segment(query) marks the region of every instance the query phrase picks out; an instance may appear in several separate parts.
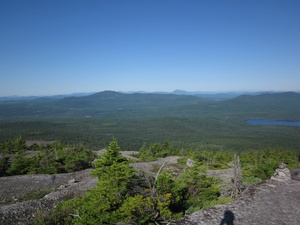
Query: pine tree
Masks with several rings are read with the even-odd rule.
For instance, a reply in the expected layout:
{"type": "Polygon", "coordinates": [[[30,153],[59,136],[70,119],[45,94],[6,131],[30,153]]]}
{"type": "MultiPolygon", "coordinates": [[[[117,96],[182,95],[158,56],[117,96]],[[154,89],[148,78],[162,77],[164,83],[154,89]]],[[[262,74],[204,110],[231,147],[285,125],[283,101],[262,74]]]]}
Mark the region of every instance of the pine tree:
{"type": "Polygon", "coordinates": [[[119,163],[127,161],[127,159],[126,158],[122,156],[120,148],[116,139],[114,138],[113,138],[108,147],[106,152],[94,163],[94,165],[96,168],[100,168],[108,166],[110,166],[115,163],[119,163]]]}

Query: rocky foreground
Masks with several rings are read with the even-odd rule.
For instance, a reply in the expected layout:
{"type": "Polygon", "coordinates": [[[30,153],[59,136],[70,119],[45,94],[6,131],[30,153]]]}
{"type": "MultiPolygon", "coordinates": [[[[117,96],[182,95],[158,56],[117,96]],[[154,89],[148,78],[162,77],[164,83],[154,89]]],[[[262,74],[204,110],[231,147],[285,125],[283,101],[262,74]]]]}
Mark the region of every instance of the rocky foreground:
{"type": "Polygon", "coordinates": [[[0,177],[0,225],[19,224],[24,223],[34,217],[39,210],[49,210],[53,208],[57,202],[62,201],[65,197],[77,195],[91,188],[96,186],[97,178],[90,175],[91,169],[73,173],[52,175],[27,175],[8,177],[0,177]],[[34,200],[19,202],[18,201],[22,196],[31,191],[41,189],[44,188],[52,188],[56,190],[46,195],[42,198],[38,200],[34,200]]]}
{"type": "MultiPolygon", "coordinates": [[[[214,225],[251,225],[270,225],[274,224],[287,225],[300,225],[300,169],[291,172],[292,176],[286,168],[278,168],[273,179],[267,180],[257,185],[252,186],[245,191],[239,199],[226,205],[216,206],[208,209],[195,212],[189,215],[186,215],[184,219],[170,223],[170,225],[193,225],[197,224],[214,225]]],[[[28,175],[0,178],[0,224],[6,225],[13,224],[21,224],[33,218],[38,210],[49,210],[54,207],[57,202],[62,200],[67,196],[76,195],[96,186],[97,178],[90,176],[91,169],[74,173],[53,175],[28,175]],[[50,187],[56,190],[48,194],[41,199],[21,202],[17,202],[26,192],[47,187],[50,187]]],[[[155,174],[151,170],[155,164],[159,167],[164,164],[164,168],[174,170],[180,168],[176,164],[178,157],[169,157],[146,163],[138,162],[131,165],[138,170],[142,170],[155,174]]],[[[220,172],[226,172],[226,174],[219,173],[218,175],[226,179],[233,176],[233,171],[229,169],[220,172]]]]}
{"type": "Polygon", "coordinates": [[[243,195],[237,200],[228,204],[212,207],[208,209],[195,212],[187,216],[182,220],[170,223],[170,225],[228,225],[282,225],[300,225],[300,181],[292,180],[288,182],[282,182],[270,179],[253,186],[243,193],[243,195]]]}
{"type": "Polygon", "coordinates": [[[291,173],[283,162],[276,170],[273,176],[269,179],[257,185],[254,185],[247,189],[237,200],[225,205],[221,205],[209,208],[209,209],[198,211],[188,215],[182,220],[170,223],[170,225],[214,225],[218,224],[223,225],[276,225],[300,225],[300,169],[295,169],[291,173]]]}

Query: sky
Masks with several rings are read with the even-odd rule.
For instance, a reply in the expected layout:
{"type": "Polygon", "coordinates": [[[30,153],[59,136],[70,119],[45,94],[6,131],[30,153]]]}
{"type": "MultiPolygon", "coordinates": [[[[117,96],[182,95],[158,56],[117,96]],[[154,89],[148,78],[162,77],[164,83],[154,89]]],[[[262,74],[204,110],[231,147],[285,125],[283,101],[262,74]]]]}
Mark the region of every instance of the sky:
{"type": "Polygon", "coordinates": [[[177,89],[189,91],[217,92],[238,91],[300,91],[300,0],[155,0],[0,0],[0,96],[20,95],[21,96],[67,94],[81,92],[95,92],[107,90],[122,91],[172,91],[177,89]]]}

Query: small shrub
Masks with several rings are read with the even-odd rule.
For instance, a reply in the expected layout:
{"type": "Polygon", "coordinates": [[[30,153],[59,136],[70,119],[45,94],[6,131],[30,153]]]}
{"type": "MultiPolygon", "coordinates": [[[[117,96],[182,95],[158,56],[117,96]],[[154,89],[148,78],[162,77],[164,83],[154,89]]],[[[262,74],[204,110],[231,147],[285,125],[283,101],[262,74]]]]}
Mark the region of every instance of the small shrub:
{"type": "Polygon", "coordinates": [[[156,173],[159,171],[160,167],[160,165],[158,164],[152,164],[152,167],[151,172],[156,173]]]}
{"type": "Polygon", "coordinates": [[[181,165],[186,165],[188,158],[189,157],[185,157],[184,158],[180,158],[176,161],[181,165]]]}
{"type": "Polygon", "coordinates": [[[32,200],[37,200],[41,198],[55,190],[54,188],[43,188],[41,189],[33,190],[25,194],[25,195],[18,199],[18,202],[20,202],[32,200]]]}
{"type": "Polygon", "coordinates": [[[242,180],[243,185],[248,186],[249,186],[260,183],[262,180],[262,179],[255,177],[252,176],[248,177],[244,177],[242,180]]]}

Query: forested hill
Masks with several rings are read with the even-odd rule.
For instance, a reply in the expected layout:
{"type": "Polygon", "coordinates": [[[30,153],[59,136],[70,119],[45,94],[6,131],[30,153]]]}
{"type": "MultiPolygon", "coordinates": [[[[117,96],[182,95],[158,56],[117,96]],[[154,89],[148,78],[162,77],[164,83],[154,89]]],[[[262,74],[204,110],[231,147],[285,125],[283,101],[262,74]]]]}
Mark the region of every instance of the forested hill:
{"type": "Polygon", "coordinates": [[[86,96],[76,97],[67,97],[62,99],[52,98],[39,98],[34,100],[12,101],[6,101],[0,102],[0,118],[27,117],[58,117],[96,116],[103,115],[108,116],[114,114],[122,114],[121,117],[134,113],[136,114],[129,116],[137,116],[137,112],[140,116],[151,115],[156,117],[177,116],[204,116],[223,117],[254,118],[259,118],[278,119],[299,120],[300,110],[300,94],[292,92],[254,95],[242,95],[232,99],[221,101],[215,101],[197,96],[189,95],[137,93],[131,94],[127,94],[111,91],[105,91],[86,96]]]}
{"type": "Polygon", "coordinates": [[[69,97],[61,99],[44,97],[33,100],[13,101],[6,101],[0,102],[0,117],[28,117],[32,116],[36,117],[47,116],[77,116],[96,115],[122,112],[120,113],[150,110],[156,110],[160,108],[172,107],[195,104],[201,102],[205,102],[210,101],[200,97],[189,95],[161,94],[143,94],[139,93],[129,94],[125,94],[112,91],[105,91],[86,96],[78,97],[69,97]]]}
{"type": "Polygon", "coordinates": [[[173,108],[168,111],[168,115],[176,116],[195,117],[209,117],[224,118],[238,120],[244,120],[254,118],[278,120],[300,120],[300,94],[293,92],[286,92],[282,93],[268,93],[257,95],[242,95],[228,100],[220,101],[200,102],[197,104],[185,106],[181,106],[173,108]]]}
{"type": "Polygon", "coordinates": [[[126,94],[121,93],[112,91],[105,91],[82,97],[72,97],[63,99],[58,102],[64,104],[65,106],[69,106],[79,108],[83,106],[96,107],[102,107],[108,110],[139,110],[155,108],[176,106],[193,104],[201,102],[205,102],[208,101],[202,98],[190,95],[161,94],[144,94],[140,93],[126,94]]]}
{"type": "Polygon", "coordinates": [[[250,116],[253,118],[259,118],[279,120],[300,120],[300,94],[293,92],[285,92],[283,93],[267,93],[259,95],[251,96],[253,95],[242,95],[230,100],[225,101],[220,104],[220,108],[223,110],[227,110],[229,114],[233,113],[238,114],[246,119],[250,116]]]}
{"type": "Polygon", "coordinates": [[[278,104],[300,103],[300,95],[299,93],[291,92],[284,92],[282,93],[266,93],[258,95],[241,95],[235,98],[225,101],[228,102],[234,102],[238,104],[242,103],[243,104],[260,104],[262,105],[267,103],[278,104]]]}

